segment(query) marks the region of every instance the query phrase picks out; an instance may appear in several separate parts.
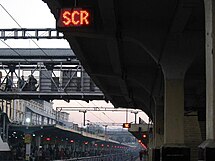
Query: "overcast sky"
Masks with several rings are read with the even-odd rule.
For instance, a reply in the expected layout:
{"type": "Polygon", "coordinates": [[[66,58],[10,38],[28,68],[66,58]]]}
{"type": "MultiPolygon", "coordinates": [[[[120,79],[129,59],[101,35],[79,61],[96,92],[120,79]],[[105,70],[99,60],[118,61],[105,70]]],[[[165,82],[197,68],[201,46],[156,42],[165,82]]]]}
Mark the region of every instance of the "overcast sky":
{"type": "MultiPolygon", "coordinates": [[[[54,18],[46,4],[41,0],[0,0],[0,5],[1,3],[0,10],[0,28],[20,28],[14,21],[3,9],[2,6],[7,10],[19,24],[23,28],[55,28],[56,23],[54,18]]],[[[109,122],[113,122],[113,119],[117,123],[125,122],[125,112],[104,112],[106,113],[98,112],[87,112],[86,119],[92,122],[104,122],[102,121],[109,122]]],[[[80,107],[90,106],[91,107],[95,106],[102,107],[114,107],[110,103],[108,104],[103,101],[95,101],[88,103],[81,101],[70,101],[70,104],[63,101],[54,101],[54,106],[80,107]]],[[[71,48],[66,40],[40,40],[36,43],[42,48],[71,48]]],[[[9,45],[14,48],[36,48],[37,46],[30,40],[6,40],[5,42],[9,45]]],[[[83,113],[77,112],[70,112],[70,120],[81,125],[83,121],[83,113]]],[[[142,118],[146,121],[148,121],[146,114],[142,112],[138,113],[138,117],[142,118]]],[[[134,121],[134,114],[129,113],[129,117],[128,121],[130,122],[134,121]]],[[[6,45],[0,41],[0,48],[6,48],[6,45]]]]}

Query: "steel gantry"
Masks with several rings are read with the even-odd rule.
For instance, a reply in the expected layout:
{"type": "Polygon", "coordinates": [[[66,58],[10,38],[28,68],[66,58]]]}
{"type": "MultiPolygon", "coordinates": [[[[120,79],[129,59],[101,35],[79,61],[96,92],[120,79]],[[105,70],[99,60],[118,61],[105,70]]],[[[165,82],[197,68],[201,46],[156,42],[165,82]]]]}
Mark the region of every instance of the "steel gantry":
{"type": "Polygon", "coordinates": [[[60,99],[69,100],[76,99],[88,101],[91,100],[104,100],[105,98],[103,94],[90,78],[80,64],[75,55],[71,49],[25,49],[21,48],[17,49],[0,49],[0,70],[1,74],[0,95],[2,99],[47,99],[45,100],[60,99]],[[10,81],[11,87],[7,86],[10,81]]]}
{"type": "Polygon", "coordinates": [[[64,35],[56,30],[57,29],[51,28],[39,28],[41,29],[35,28],[30,29],[26,28],[14,28],[12,29],[0,29],[0,39],[5,39],[3,40],[12,39],[45,39],[63,39],[64,35]]]}

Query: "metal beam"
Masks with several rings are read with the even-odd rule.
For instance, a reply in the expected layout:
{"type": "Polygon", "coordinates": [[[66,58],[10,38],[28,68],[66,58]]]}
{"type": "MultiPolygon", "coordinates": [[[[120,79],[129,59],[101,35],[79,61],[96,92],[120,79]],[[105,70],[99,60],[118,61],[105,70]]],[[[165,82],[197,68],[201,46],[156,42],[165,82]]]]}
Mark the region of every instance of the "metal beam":
{"type": "Polygon", "coordinates": [[[34,48],[11,48],[13,49],[5,48],[0,48],[0,63],[7,65],[8,64],[14,63],[18,64],[23,65],[23,64],[28,65],[38,64],[38,62],[48,63],[57,64],[63,64],[76,65],[80,64],[79,60],[77,58],[71,48],[40,48],[42,49],[34,48]]]}
{"type": "Polygon", "coordinates": [[[83,92],[85,93],[79,92],[43,92],[37,92],[33,91],[29,92],[21,91],[23,92],[0,92],[0,98],[3,99],[39,99],[49,99],[47,100],[57,99],[64,100],[62,99],[69,100],[83,100],[87,101],[92,100],[105,100],[105,96],[100,92],[97,93],[93,92],[83,92]]]}
{"type": "MultiPolygon", "coordinates": [[[[111,109],[113,110],[107,109],[108,110],[102,109],[88,109],[86,106],[85,110],[86,108],[86,111],[90,111],[99,112],[124,112],[129,111],[127,112],[131,112],[134,110],[121,110],[111,109]]],[[[62,111],[78,111],[81,109],[65,109],[62,111]]]]}
{"type": "Polygon", "coordinates": [[[23,28],[15,28],[11,29],[0,29],[0,39],[5,39],[3,40],[12,39],[45,39],[63,39],[64,37],[63,33],[58,32],[56,29],[52,28],[39,28],[41,29],[35,28],[31,29],[23,28]]]}
{"type": "MultiPolygon", "coordinates": [[[[98,107],[94,106],[96,107],[56,107],[56,108],[62,109],[66,111],[77,111],[85,109],[88,111],[112,111],[123,112],[127,111],[130,112],[134,112],[134,111],[133,109],[129,110],[125,109],[127,108],[122,108],[106,107],[98,107]]],[[[144,111],[138,110],[134,110],[137,112],[142,112],[144,111]]]]}
{"type": "Polygon", "coordinates": [[[48,59],[52,58],[57,59],[62,59],[66,58],[71,59],[77,59],[76,56],[72,50],[73,49],[67,48],[31,48],[11,48],[13,49],[7,48],[0,48],[0,60],[8,58],[15,58],[13,57],[20,59],[26,59],[24,58],[33,59],[39,59],[37,58],[44,59],[48,59]]]}

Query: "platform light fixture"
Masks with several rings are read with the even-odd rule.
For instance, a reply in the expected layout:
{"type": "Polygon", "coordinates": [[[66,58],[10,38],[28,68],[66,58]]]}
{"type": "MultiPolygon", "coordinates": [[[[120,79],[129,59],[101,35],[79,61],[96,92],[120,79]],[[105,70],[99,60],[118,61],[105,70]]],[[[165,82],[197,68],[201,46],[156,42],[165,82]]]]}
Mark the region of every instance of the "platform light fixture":
{"type": "Polygon", "coordinates": [[[28,123],[28,125],[31,121],[31,119],[30,118],[26,118],[26,123],[28,123]]]}

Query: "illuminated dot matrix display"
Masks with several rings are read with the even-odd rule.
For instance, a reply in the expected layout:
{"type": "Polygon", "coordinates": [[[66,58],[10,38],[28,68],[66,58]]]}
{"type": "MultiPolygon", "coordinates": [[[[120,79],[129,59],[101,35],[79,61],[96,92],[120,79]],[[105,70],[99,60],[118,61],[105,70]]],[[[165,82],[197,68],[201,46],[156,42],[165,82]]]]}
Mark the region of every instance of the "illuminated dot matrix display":
{"type": "Polygon", "coordinates": [[[61,9],[60,12],[60,16],[58,22],[58,26],[61,27],[74,27],[89,26],[91,23],[91,14],[89,10],[78,8],[73,8],[71,9],[61,9]]]}

